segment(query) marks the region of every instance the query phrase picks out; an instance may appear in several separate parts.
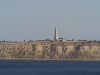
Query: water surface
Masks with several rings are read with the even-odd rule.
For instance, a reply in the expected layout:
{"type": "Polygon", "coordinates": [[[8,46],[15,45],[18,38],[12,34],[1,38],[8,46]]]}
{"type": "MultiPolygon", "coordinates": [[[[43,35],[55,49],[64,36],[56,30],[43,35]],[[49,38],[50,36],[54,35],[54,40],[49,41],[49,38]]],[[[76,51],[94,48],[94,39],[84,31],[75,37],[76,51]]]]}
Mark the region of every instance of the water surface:
{"type": "Polygon", "coordinates": [[[100,75],[100,61],[36,61],[30,60],[32,61],[26,60],[27,61],[23,60],[11,60],[13,61],[9,60],[0,60],[0,75],[100,75]]]}

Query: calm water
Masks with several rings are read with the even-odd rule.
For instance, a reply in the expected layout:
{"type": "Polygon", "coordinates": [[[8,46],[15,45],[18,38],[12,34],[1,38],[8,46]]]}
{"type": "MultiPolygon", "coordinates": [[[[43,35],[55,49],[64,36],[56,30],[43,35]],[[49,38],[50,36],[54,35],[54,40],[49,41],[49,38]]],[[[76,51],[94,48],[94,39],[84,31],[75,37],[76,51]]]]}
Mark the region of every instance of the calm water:
{"type": "Polygon", "coordinates": [[[23,61],[17,60],[19,61],[15,60],[17,61],[13,60],[13,61],[4,60],[0,60],[0,75],[100,75],[100,62],[98,61],[23,61]]]}

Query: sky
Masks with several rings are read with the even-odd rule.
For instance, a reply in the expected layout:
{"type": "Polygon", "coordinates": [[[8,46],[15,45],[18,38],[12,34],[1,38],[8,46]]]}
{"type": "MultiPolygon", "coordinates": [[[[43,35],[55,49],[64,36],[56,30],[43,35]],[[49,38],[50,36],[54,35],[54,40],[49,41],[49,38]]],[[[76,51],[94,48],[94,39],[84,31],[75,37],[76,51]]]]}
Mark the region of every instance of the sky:
{"type": "Polygon", "coordinates": [[[35,40],[53,39],[54,37],[54,28],[57,27],[60,39],[61,38],[73,39],[78,40],[80,39],[85,40],[100,40],[100,0],[0,0],[0,41],[4,40],[8,41],[12,41],[35,40]]]}

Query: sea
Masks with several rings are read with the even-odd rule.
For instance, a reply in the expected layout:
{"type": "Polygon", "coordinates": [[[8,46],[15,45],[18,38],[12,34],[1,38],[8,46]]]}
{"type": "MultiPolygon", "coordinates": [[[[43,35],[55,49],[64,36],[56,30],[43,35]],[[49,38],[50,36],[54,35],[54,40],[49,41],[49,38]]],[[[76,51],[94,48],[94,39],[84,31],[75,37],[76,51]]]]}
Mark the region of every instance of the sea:
{"type": "Polygon", "coordinates": [[[67,61],[65,60],[66,61],[60,60],[62,61],[58,60],[60,61],[56,60],[0,60],[0,75],[100,75],[100,61],[67,61]]]}

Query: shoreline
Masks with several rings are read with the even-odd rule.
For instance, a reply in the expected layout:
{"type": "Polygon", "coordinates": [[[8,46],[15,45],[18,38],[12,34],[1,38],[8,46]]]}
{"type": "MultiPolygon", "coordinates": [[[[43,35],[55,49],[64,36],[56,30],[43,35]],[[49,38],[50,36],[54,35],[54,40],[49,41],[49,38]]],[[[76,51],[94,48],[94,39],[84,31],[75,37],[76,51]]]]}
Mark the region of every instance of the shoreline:
{"type": "Polygon", "coordinates": [[[10,61],[17,60],[30,61],[100,61],[100,59],[98,60],[99,59],[92,60],[94,59],[37,59],[25,58],[14,58],[16,59],[12,58],[14,59],[9,58],[7,59],[4,58],[0,59],[1,60],[12,60],[10,61]]]}

